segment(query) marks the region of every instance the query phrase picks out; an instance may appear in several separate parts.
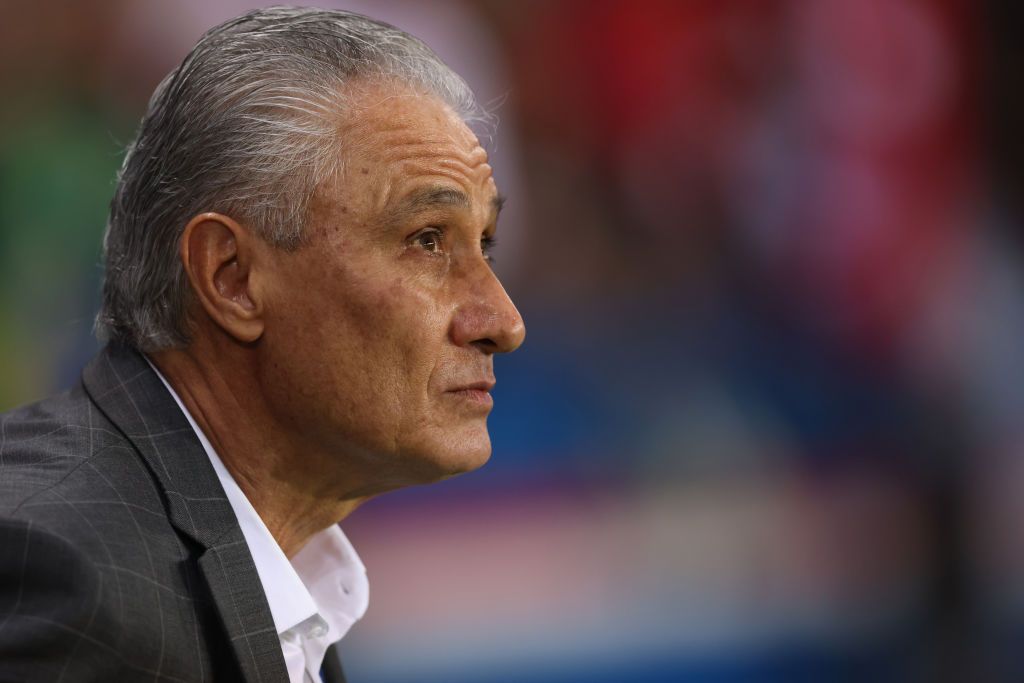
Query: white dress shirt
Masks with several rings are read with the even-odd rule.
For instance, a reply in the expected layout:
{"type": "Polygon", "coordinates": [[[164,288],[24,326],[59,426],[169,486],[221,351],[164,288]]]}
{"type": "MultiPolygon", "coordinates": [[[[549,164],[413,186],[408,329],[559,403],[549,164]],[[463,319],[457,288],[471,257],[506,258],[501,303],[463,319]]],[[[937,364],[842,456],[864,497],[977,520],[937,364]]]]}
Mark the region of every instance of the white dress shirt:
{"type": "Polygon", "coordinates": [[[289,561],[206,437],[169,383],[151,362],[153,368],[185,415],[210,459],[242,530],[266,595],[279,638],[291,683],[320,683],[319,673],[327,648],[345,635],[353,624],[365,614],[368,605],[369,589],[364,565],[339,526],[334,525],[314,535],[300,551],[289,561]]]}

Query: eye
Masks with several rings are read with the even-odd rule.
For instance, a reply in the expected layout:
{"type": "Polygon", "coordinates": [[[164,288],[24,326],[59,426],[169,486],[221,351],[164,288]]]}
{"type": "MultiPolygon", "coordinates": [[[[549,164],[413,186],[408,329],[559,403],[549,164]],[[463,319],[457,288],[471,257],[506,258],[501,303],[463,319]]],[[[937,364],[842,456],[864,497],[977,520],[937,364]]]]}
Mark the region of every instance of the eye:
{"type": "Polygon", "coordinates": [[[481,238],[481,251],[486,261],[492,265],[495,263],[495,259],[492,253],[497,244],[497,240],[494,236],[486,235],[481,238]]]}
{"type": "Polygon", "coordinates": [[[439,253],[443,251],[443,233],[439,228],[433,227],[429,227],[413,235],[410,241],[415,245],[430,253],[439,253]]]}

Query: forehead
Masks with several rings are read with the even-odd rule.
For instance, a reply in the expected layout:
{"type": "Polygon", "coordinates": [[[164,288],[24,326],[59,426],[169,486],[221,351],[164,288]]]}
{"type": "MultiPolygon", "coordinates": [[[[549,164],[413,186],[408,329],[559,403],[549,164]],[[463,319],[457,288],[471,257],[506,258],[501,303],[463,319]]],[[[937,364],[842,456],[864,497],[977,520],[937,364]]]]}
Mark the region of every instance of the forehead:
{"type": "Polygon", "coordinates": [[[414,196],[429,191],[453,190],[468,198],[464,206],[485,221],[485,212],[490,212],[498,193],[486,154],[475,135],[454,111],[438,98],[401,84],[376,83],[356,85],[346,92],[345,105],[339,119],[340,172],[323,186],[314,203],[329,214],[345,213],[350,220],[359,217],[370,220],[408,209],[414,196]]]}
{"type": "Polygon", "coordinates": [[[341,119],[342,131],[356,134],[412,127],[434,130],[437,134],[450,136],[459,143],[478,146],[477,138],[453,110],[438,97],[414,86],[389,80],[377,81],[358,81],[348,85],[345,92],[346,107],[341,119]]]}
{"type": "Polygon", "coordinates": [[[399,84],[382,83],[354,87],[340,125],[340,131],[344,157],[353,161],[388,163],[439,161],[438,157],[447,156],[452,164],[460,163],[468,167],[466,171],[485,170],[489,178],[490,168],[487,164],[487,155],[473,132],[449,106],[436,97],[399,84]]]}

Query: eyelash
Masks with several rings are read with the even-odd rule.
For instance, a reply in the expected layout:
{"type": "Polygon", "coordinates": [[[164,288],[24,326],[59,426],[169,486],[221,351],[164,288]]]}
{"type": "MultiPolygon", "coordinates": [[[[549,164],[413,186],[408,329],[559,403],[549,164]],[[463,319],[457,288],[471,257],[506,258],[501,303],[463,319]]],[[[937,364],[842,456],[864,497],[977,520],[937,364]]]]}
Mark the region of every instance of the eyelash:
{"type": "MultiPolygon", "coordinates": [[[[432,226],[420,231],[413,235],[410,241],[414,244],[418,244],[431,254],[443,253],[443,245],[445,233],[443,228],[432,226]],[[423,237],[431,237],[435,245],[433,249],[428,249],[421,240],[423,237]]],[[[484,235],[480,241],[481,251],[485,259],[488,263],[493,265],[495,260],[491,252],[496,247],[497,241],[495,237],[484,235]]]]}
{"type": "Polygon", "coordinates": [[[495,258],[492,253],[497,245],[497,237],[484,235],[481,239],[481,251],[486,261],[493,266],[495,262],[495,258]]]}

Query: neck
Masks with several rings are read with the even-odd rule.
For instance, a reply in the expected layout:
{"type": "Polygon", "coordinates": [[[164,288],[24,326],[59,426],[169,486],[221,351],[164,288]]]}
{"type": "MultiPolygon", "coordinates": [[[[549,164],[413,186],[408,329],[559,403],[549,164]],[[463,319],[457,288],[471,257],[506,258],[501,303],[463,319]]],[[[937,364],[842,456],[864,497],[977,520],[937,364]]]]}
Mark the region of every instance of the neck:
{"type": "Polygon", "coordinates": [[[150,359],[171,385],[226,467],[286,555],[291,558],[303,547],[312,535],[342,520],[368,497],[361,493],[371,488],[354,472],[337,472],[337,467],[327,468],[331,461],[338,462],[337,454],[320,453],[313,444],[304,443],[276,422],[266,402],[257,376],[252,369],[259,360],[251,350],[234,348],[225,353],[196,341],[189,347],[150,354],[150,359]]]}

